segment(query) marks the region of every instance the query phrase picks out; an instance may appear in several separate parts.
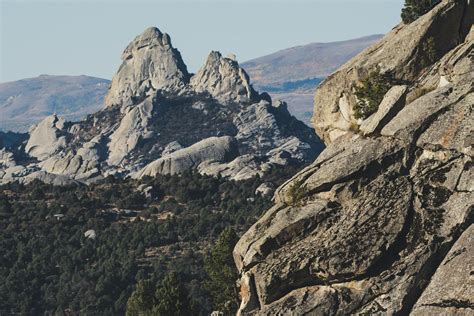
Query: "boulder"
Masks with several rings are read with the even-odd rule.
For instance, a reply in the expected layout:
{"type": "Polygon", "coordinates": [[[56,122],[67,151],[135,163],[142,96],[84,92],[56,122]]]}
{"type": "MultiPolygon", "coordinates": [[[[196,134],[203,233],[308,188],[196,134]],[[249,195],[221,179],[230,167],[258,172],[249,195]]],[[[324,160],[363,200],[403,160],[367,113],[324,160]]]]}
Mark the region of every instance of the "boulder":
{"type": "Polygon", "coordinates": [[[148,134],[147,126],[149,121],[152,116],[153,104],[151,99],[147,98],[141,103],[130,109],[121,120],[118,127],[110,137],[110,141],[108,145],[109,151],[109,156],[107,160],[107,163],[112,166],[120,165],[125,157],[135,149],[140,140],[148,134]]]}
{"type": "Polygon", "coordinates": [[[54,114],[47,117],[37,125],[32,127],[29,132],[30,136],[25,148],[25,152],[31,156],[36,158],[41,161],[46,159],[52,155],[65,148],[67,144],[65,122],[63,118],[59,118],[54,114]]]}
{"type": "Polygon", "coordinates": [[[362,122],[360,126],[360,130],[363,135],[369,135],[379,131],[381,127],[385,125],[389,121],[393,118],[394,114],[398,113],[404,104],[403,96],[404,97],[408,87],[403,85],[401,86],[395,86],[390,89],[385,95],[379,106],[377,112],[372,115],[362,122]]]}
{"type": "Polygon", "coordinates": [[[264,171],[258,158],[253,155],[241,155],[229,162],[222,162],[214,161],[210,160],[202,162],[198,167],[199,173],[207,175],[216,176],[220,176],[231,179],[236,181],[245,180],[258,176],[263,176],[264,171]]]}
{"type": "Polygon", "coordinates": [[[141,178],[145,176],[155,176],[158,174],[178,174],[188,170],[197,168],[202,163],[208,161],[213,161],[222,162],[229,161],[236,157],[238,154],[237,144],[234,138],[227,136],[222,137],[212,137],[201,141],[189,147],[178,150],[149,164],[134,174],[133,173],[133,178],[141,178]]]}

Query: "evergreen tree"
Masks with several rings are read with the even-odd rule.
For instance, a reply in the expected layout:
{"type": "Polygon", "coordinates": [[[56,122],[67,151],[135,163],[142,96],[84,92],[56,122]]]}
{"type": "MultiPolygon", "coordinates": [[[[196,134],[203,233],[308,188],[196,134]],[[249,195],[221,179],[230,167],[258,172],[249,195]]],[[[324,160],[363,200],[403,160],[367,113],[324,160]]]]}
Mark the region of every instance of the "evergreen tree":
{"type": "Polygon", "coordinates": [[[127,302],[126,311],[126,316],[133,316],[144,315],[149,314],[155,305],[156,301],[154,294],[154,288],[150,282],[146,281],[139,281],[135,290],[130,297],[127,302]]]}
{"type": "Polygon", "coordinates": [[[233,249],[238,239],[235,231],[228,226],[220,235],[208,258],[206,258],[205,265],[205,269],[210,280],[206,283],[206,287],[211,295],[213,303],[213,308],[222,312],[226,315],[234,314],[238,307],[238,301],[237,289],[235,284],[238,277],[232,255],[233,249]]]}
{"type": "Polygon", "coordinates": [[[412,22],[422,15],[426,13],[435,5],[440,1],[438,0],[405,0],[405,4],[403,9],[401,15],[403,22],[407,24],[412,22]]]}
{"type": "Polygon", "coordinates": [[[171,273],[165,277],[156,291],[155,296],[158,302],[158,303],[153,309],[153,315],[162,316],[172,315],[177,316],[188,316],[194,314],[187,291],[183,285],[178,280],[176,273],[171,273]]]}

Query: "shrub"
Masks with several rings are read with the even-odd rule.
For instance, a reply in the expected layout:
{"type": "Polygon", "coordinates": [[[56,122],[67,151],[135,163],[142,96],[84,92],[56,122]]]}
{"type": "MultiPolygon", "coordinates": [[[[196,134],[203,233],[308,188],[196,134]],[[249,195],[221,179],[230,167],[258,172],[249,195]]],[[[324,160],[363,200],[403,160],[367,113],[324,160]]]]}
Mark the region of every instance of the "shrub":
{"type": "Polygon", "coordinates": [[[401,17],[404,23],[408,24],[414,21],[429,11],[440,1],[438,0],[405,0],[404,8],[402,8],[401,17]]]}
{"type": "Polygon", "coordinates": [[[303,199],[307,195],[308,191],[306,185],[302,183],[304,182],[302,181],[297,181],[291,185],[288,190],[287,195],[289,199],[289,204],[292,205],[298,205],[303,199]]]}
{"type": "Polygon", "coordinates": [[[368,117],[377,111],[380,103],[387,92],[391,87],[390,79],[385,75],[380,74],[378,71],[374,71],[369,73],[368,77],[360,82],[360,84],[355,86],[355,94],[358,100],[357,104],[354,107],[354,117],[357,119],[361,118],[364,119],[368,117]]]}

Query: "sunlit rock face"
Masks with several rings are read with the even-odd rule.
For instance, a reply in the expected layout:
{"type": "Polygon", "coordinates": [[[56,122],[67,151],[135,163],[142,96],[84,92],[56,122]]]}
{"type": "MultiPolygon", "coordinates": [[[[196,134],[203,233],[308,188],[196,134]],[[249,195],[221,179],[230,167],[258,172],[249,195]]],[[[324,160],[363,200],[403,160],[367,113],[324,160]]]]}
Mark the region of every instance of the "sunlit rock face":
{"type": "Polygon", "coordinates": [[[473,287],[467,262],[471,249],[474,197],[472,181],[473,170],[474,42],[474,2],[444,0],[412,24],[399,26],[377,43],[350,61],[323,83],[316,91],[314,124],[317,132],[328,146],[314,162],[290,179],[275,191],[275,205],[241,237],[234,250],[235,263],[240,272],[241,304],[238,315],[285,315],[412,314],[416,315],[449,314],[470,314],[473,306],[473,287]],[[355,120],[353,110],[356,100],[353,89],[355,83],[375,69],[392,75],[395,81],[382,100],[377,111],[365,120],[355,120]],[[428,37],[434,37],[437,59],[421,67],[423,44],[428,37]]]}
{"type": "Polygon", "coordinates": [[[102,109],[78,122],[68,122],[54,115],[45,119],[32,129],[26,142],[14,150],[3,148],[14,157],[9,159],[6,152],[0,175],[2,183],[16,180],[29,181],[35,177],[52,183],[56,175],[62,178],[54,183],[65,183],[65,179],[89,183],[110,175],[137,178],[161,174],[177,174],[193,169],[205,174],[241,180],[263,175],[277,167],[307,163],[316,157],[323,147],[313,130],[291,116],[284,102],[273,102],[266,93],[260,94],[253,89],[249,77],[234,58],[223,57],[219,52],[211,52],[204,65],[195,75],[189,74],[179,51],[173,47],[169,36],[153,26],[147,29],[130,43],[122,54],[122,63],[112,81],[102,109]]]}

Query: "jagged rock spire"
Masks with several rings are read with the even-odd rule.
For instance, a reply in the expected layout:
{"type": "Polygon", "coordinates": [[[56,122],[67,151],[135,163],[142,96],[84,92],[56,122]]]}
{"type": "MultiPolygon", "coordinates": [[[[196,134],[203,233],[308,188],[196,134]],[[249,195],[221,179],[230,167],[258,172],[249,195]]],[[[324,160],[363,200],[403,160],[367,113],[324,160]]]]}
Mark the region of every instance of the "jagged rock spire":
{"type": "Polygon", "coordinates": [[[134,98],[142,98],[149,94],[149,90],[158,90],[178,91],[184,88],[189,81],[190,76],[182,59],[180,52],[172,46],[169,35],[161,32],[157,27],[149,27],[132,41],[123,52],[122,57],[123,62],[113,79],[109,92],[105,99],[105,105],[110,106],[116,104],[120,104],[125,105],[133,103],[134,98]]]}
{"type": "Polygon", "coordinates": [[[258,95],[251,86],[249,77],[245,71],[240,67],[236,61],[230,58],[222,57],[221,53],[213,50],[209,55],[205,64],[191,79],[191,87],[197,92],[207,92],[220,101],[225,103],[230,102],[246,102],[255,101],[258,95]]]}

